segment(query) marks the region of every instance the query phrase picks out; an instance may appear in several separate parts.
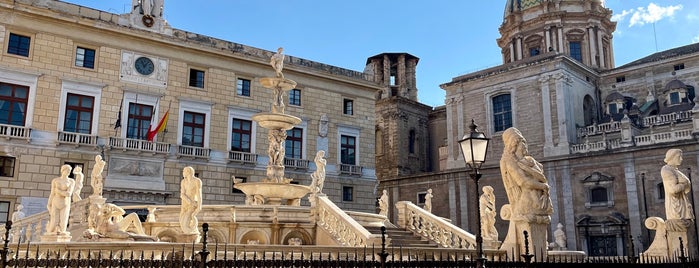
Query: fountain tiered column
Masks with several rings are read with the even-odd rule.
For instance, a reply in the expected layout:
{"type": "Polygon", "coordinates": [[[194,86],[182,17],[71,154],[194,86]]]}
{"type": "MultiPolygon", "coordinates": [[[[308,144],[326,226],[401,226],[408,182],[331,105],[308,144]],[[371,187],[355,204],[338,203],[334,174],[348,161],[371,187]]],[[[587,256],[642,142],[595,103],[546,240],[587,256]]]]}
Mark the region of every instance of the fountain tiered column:
{"type": "Polygon", "coordinates": [[[286,132],[301,122],[300,118],[285,113],[284,96],[292,89],[296,87],[296,81],[284,78],[282,73],[284,56],[280,47],[278,52],[272,57],[270,63],[275,70],[277,77],[267,77],[259,79],[262,86],[273,91],[273,100],[270,112],[264,112],[253,115],[252,120],[256,121],[260,126],[268,130],[268,139],[269,145],[268,150],[269,160],[266,171],[266,178],[259,182],[237,183],[233,186],[246,194],[246,204],[255,205],[267,204],[278,205],[285,199],[287,205],[300,205],[300,199],[310,192],[309,186],[290,184],[291,179],[284,178],[284,168],[286,132]]]}

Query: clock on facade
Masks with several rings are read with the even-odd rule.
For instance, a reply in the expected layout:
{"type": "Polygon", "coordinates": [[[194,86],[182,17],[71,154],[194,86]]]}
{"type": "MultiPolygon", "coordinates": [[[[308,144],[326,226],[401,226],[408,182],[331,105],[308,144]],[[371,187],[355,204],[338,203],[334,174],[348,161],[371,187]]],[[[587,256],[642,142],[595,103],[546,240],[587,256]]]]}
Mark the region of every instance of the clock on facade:
{"type": "Polygon", "coordinates": [[[154,64],[152,60],[146,57],[140,57],[136,59],[134,64],[135,70],[139,73],[143,75],[149,75],[153,73],[154,69],[154,64]]]}

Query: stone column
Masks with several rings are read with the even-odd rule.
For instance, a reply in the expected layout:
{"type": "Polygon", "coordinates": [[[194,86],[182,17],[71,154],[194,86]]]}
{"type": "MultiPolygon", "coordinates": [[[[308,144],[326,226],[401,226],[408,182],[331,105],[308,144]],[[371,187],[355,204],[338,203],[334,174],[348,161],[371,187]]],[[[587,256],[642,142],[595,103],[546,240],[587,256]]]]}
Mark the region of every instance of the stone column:
{"type": "Polygon", "coordinates": [[[563,34],[562,25],[558,25],[560,26],[557,26],[558,30],[558,34],[557,32],[558,38],[558,51],[561,52],[565,52],[564,46],[563,43],[563,34]]]}
{"type": "Polygon", "coordinates": [[[515,61],[515,57],[514,44],[513,42],[510,42],[509,46],[510,56],[510,62],[514,62],[515,61]]]}
{"type": "Polygon", "coordinates": [[[554,146],[553,141],[551,107],[549,82],[551,77],[550,75],[542,75],[539,79],[541,86],[541,98],[543,113],[544,129],[547,131],[544,131],[545,138],[544,149],[544,155],[547,156],[551,155],[554,146]]]}
{"type": "Polygon", "coordinates": [[[604,68],[607,66],[604,53],[604,47],[603,43],[602,32],[600,28],[597,28],[597,34],[596,32],[597,38],[597,44],[599,51],[599,67],[604,68]]]}
{"type": "Polygon", "coordinates": [[[587,27],[588,31],[588,38],[587,38],[589,46],[589,53],[590,65],[594,67],[594,66],[598,66],[597,63],[595,56],[596,56],[596,46],[595,42],[596,38],[594,38],[594,26],[590,25],[587,27]]]}
{"type": "Polygon", "coordinates": [[[516,46],[517,56],[517,60],[521,60],[522,58],[522,36],[517,36],[516,39],[516,46]]]}
{"type": "Polygon", "coordinates": [[[551,47],[550,32],[550,26],[546,26],[545,28],[544,26],[545,45],[546,46],[543,51],[544,52],[548,52],[551,47]]]}

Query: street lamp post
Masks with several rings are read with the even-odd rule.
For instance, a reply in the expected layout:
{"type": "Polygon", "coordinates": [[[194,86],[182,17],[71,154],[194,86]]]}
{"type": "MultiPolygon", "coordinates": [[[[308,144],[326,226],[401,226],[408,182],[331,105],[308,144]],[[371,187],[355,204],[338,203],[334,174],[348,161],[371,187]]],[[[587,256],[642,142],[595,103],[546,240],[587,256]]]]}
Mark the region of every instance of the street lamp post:
{"type": "Polygon", "coordinates": [[[486,259],[483,252],[482,222],[481,221],[479,195],[480,195],[479,180],[482,176],[479,170],[482,164],[485,162],[489,140],[483,132],[478,132],[475,120],[472,119],[470,127],[470,133],[465,135],[459,142],[463,155],[465,161],[471,172],[469,174],[471,178],[475,183],[476,190],[475,203],[475,209],[477,217],[477,235],[476,237],[477,251],[476,268],[484,268],[486,259]]]}

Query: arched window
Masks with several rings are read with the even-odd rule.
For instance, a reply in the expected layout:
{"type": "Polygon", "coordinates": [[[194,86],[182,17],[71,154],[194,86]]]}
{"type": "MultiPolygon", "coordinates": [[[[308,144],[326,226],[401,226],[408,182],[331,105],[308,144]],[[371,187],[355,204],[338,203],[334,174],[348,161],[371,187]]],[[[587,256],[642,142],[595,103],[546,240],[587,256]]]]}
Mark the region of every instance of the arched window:
{"type": "Polygon", "coordinates": [[[583,102],[584,124],[585,126],[589,126],[592,125],[595,120],[595,104],[593,99],[590,95],[586,95],[584,98],[583,102]]]}
{"type": "Polygon", "coordinates": [[[493,124],[495,132],[503,131],[512,126],[512,113],[511,94],[502,94],[496,96],[492,98],[493,116],[493,124]]]}

